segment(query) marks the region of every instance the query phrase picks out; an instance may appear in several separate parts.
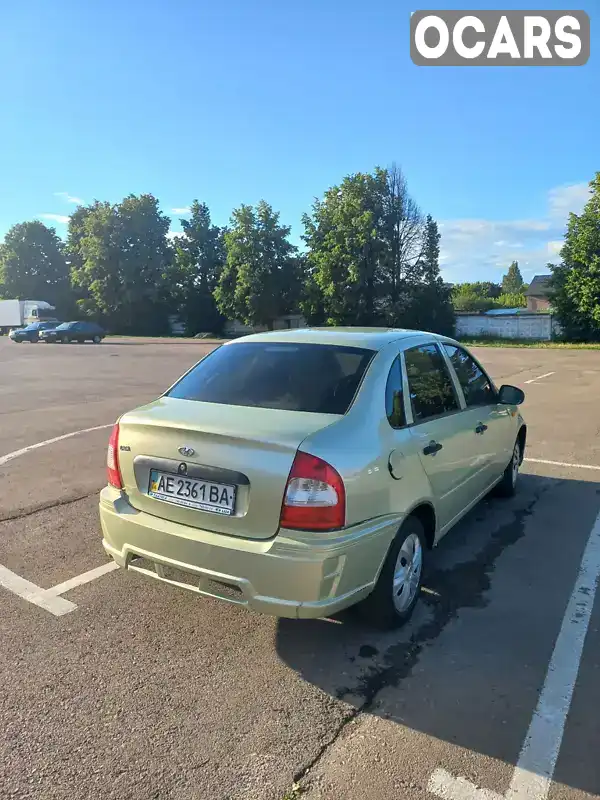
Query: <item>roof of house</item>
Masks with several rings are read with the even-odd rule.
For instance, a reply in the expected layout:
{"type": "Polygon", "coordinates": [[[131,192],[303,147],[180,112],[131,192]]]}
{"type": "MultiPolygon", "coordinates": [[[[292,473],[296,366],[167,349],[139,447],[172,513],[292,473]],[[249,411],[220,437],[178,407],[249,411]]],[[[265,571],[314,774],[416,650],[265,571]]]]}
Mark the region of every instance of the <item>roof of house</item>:
{"type": "Polygon", "coordinates": [[[536,275],[532,280],[525,294],[527,296],[548,297],[550,293],[550,287],[549,282],[552,276],[550,275],[536,275]]]}
{"type": "Polygon", "coordinates": [[[493,316],[513,315],[525,310],[519,307],[513,308],[491,309],[485,312],[486,315],[493,316]]]}

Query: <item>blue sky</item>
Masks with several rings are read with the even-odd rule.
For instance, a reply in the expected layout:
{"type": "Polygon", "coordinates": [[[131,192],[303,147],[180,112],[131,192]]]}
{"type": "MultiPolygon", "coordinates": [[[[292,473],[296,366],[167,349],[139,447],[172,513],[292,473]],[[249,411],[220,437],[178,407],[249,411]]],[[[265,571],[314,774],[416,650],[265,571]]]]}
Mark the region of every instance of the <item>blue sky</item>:
{"type": "Polygon", "coordinates": [[[453,68],[415,67],[409,59],[409,12],[421,8],[396,0],[287,0],[157,1],[6,0],[0,11],[0,236],[14,223],[39,216],[63,234],[76,201],[117,200],[129,193],[152,192],[179,229],[177,212],[196,198],[209,204],[216,222],[225,224],[234,205],[267,199],[299,238],[301,216],[317,195],[349,173],[397,162],[404,170],[412,193],[421,206],[441,223],[444,275],[450,280],[498,279],[513,258],[518,259],[526,277],[543,269],[558,247],[568,210],[580,211],[588,182],[600,167],[599,36],[595,31],[599,2],[453,3],[437,0],[433,8],[585,8],[592,20],[592,55],[586,67],[475,67],[453,68]]]}

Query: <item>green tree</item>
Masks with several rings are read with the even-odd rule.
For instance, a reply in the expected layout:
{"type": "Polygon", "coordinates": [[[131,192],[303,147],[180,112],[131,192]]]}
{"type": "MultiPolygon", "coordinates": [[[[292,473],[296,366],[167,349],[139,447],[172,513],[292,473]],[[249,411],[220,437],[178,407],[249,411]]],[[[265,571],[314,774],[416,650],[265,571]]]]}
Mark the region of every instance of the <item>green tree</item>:
{"type": "MultiPolygon", "coordinates": [[[[454,311],[451,300],[451,291],[441,278],[439,265],[440,245],[441,236],[436,222],[429,214],[426,219],[423,237],[423,255],[418,263],[420,270],[419,280],[415,285],[413,290],[412,317],[409,327],[450,335],[454,332],[455,320],[454,311]]],[[[409,320],[398,320],[407,326],[409,320]]]]}
{"type": "Polygon", "coordinates": [[[502,292],[500,285],[490,282],[466,282],[461,284],[455,284],[452,290],[452,303],[456,311],[471,312],[482,312],[492,309],[501,305],[500,299],[502,292]]]}
{"type": "Polygon", "coordinates": [[[182,320],[188,335],[194,335],[200,331],[218,333],[222,330],[224,319],[217,307],[214,294],[225,259],[225,249],[222,229],[212,224],[208,206],[195,200],[191,206],[189,219],[181,219],[183,235],[175,237],[173,244],[174,258],[166,273],[166,290],[171,298],[175,308],[182,320]]]}
{"type": "Polygon", "coordinates": [[[564,244],[560,254],[562,262],[558,265],[548,265],[552,271],[552,304],[566,338],[577,341],[600,341],[600,171],[590,183],[590,197],[580,215],[570,213],[564,244]]]}
{"type": "Polygon", "coordinates": [[[495,301],[497,307],[512,308],[525,308],[527,304],[525,295],[522,293],[513,293],[501,294],[495,301]]]}
{"type": "Polygon", "coordinates": [[[502,281],[502,294],[521,294],[524,290],[524,282],[517,261],[513,261],[510,266],[502,281]]]}
{"type": "Polygon", "coordinates": [[[311,214],[303,216],[308,267],[304,308],[324,317],[330,324],[416,326],[447,332],[451,332],[453,315],[448,292],[439,275],[439,231],[431,216],[425,220],[408,190],[405,178],[398,167],[393,166],[388,170],[378,168],[371,174],[359,173],[346,177],[341,184],[328,189],[322,200],[315,201],[311,214]]]}
{"type": "Polygon", "coordinates": [[[89,315],[103,318],[110,329],[123,333],[161,333],[167,330],[167,307],[164,300],[165,290],[164,279],[173,255],[166,237],[171,220],[160,212],[157,200],[151,195],[130,195],[116,205],[97,202],[80,215],[79,222],[81,229],[73,230],[73,245],[76,256],[70,270],[73,283],[81,293],[80,308],[89,315]]]}
{"type": "Polygon", "coordinates": [[[67,301],[70,289],[69,274],[62,240],[58,237],[54,228],[50,228],[39,221],[35,220],[17,224],[11,227],[0,247],[0,296],[10,299],[22,299],[43,300],[57,307],[59,313],[67,301]]]}
{"type": "Polygon", "coordinates": [[[310,279],[307,285],[310,301],[305,301],[305,305],[313,303],[323,311],[323,315],[330,325],[369,324],[374,318],[376,310],[378,271],[380,245],[378,227],[383,221],[382,197],[384,176],[378,173],[374,175],[359,173],[344,178],[342,183],[327,190],[322,200],[316,199],[310,215],[305,213],[303,220],[305,229],[304,240],[308,248],[307,260],[310,279]]]}
{"type": "Polygon", "coordinates": [[[483,296],[464,285],[459,285],[452,288],[452,303],[455,310],[462,312],[482,312],[494,308],[495,302],[492,298],[483,296]]]}
{"type": "MultiPolygon", "coordinates": [[[[375,171],[380,198],[378,205],[383,215],[377,227],[380,237],[378,252],[380,267],[378,271],[379,297],[378,307],[383,313],[383,320],[386,324],[394,326],[415,327],[415,312],[419,311],[420,302],[417,290],[426,281],[424,256],[427,246],[428,229],[419,206],[409,192],[406,179],[400,168],[393,164],[390,169],[375,171]]],[[[436,243],[437,253],[430,253],[436,264],[439,257],[439,236],[436,243]]]]}
{"type": "Polygon", "coordinates": [[[226,258],[214,295],[220,312],[228,319],[237,319],[246,324],[254,326],[266,326],[271,329],[276,318],[296,309],[299,299],[301,261],[296,254],[296,249],[289,241],[290,227],[280,225],[279,216],[267,202],[261,200],[256,208],[249,205],[243,205],[233,211],[229,230],[224,235],[226,258]]]}
{"type": "Polygon", "coordinates": [[[70,307],[66,314],[68,318],[76,317],[85,299],[85,290],[74,281],[74,275],[78,274],[83,265],[83,256],[81,248],[82,239],[86,236],[85,227],[85,221],[91,212],[103,204],[96,201],[92,204],[87,206],[78,206],[69,218],[67,238],[65,248],[65,254],[67,261],[71,286],[70,301],[70,307]]]}
{"type": "Polygon", "coordinates": [[[305,254],[301,257],[300,266],[301,281],[299,309],[310,326],[323,326],[326,322],[326,313],[323,295],[315,277],[315,269],[309,263],[308,258],[305,254]]]}

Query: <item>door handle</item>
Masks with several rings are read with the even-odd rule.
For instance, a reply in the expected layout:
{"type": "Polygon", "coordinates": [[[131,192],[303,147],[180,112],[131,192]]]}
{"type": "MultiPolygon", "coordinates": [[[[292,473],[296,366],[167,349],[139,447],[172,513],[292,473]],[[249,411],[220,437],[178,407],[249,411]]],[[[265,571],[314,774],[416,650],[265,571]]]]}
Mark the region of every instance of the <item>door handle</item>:
{"type": "Polygon", "coordinates": [[[442,444],[432,440],[428,445],[423,448],[423,455],[434,455],[438,452],[443,448],[442,444]]]}
{"type": "Polygon", "coordinates": [[[475,427],[475,432],[478,434],[483,434],[488,428],[488,426],[482,423],[480,423],[475,427]]]}

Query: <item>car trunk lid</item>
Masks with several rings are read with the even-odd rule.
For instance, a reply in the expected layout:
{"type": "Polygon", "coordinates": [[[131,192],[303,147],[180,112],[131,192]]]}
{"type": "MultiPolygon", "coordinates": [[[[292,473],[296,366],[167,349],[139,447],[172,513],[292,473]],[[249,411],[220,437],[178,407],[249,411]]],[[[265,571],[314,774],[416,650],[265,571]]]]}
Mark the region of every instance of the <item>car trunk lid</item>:
{"type": "Polygon", "coordinates": [[[282,502],[289,473],[298,448],[305,438],[339,419],[337,415],[237,406],[163,397],[122,417],[119,424],[119,463],[125,491],[133,508],[181,524],[230,535],[256,539],[271,538],[278,530],[282,502]],[[176,504],[149,494],[151,477],[156,478],[156,471],[179,477],[188,477],[219,486],[233,487],[235,494],[234,512],[230,515],[176,504]]]}

